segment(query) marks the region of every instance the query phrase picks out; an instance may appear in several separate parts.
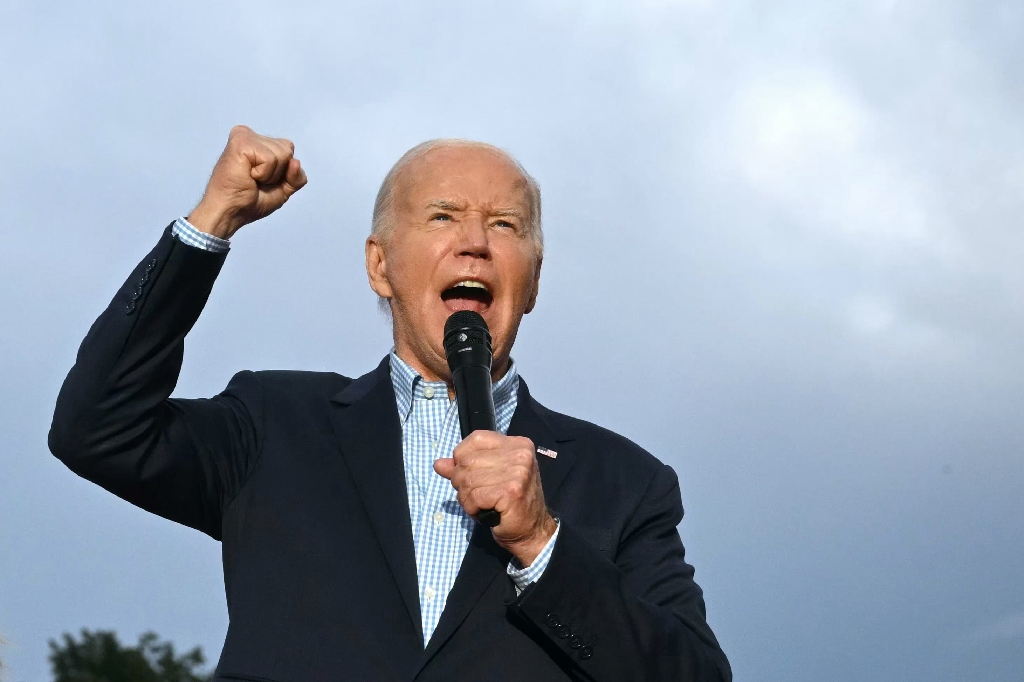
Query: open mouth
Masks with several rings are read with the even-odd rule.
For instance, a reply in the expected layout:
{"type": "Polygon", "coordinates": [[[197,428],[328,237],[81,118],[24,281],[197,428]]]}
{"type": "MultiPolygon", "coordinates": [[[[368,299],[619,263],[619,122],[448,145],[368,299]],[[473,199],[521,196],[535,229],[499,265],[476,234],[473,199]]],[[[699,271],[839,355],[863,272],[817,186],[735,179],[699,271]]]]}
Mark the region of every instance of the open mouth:
{"type": "Polygon", "coordinates": [[[457,283],[441,293],[441,298],[450,311],[470,310],[480,313],[484,312],[493,302],[493,296],[485,285],[477,281],[467,280],[457,283]]]}

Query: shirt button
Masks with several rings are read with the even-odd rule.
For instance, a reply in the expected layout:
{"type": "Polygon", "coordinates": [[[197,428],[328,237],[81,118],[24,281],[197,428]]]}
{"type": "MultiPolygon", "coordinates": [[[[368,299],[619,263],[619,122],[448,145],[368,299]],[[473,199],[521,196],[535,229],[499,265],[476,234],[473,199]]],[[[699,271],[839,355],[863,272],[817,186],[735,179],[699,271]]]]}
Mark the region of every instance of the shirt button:
{"type": "Polygon", "coordinates": [[[424,388],[424,397],[427,399],[432,399],[435,394],[435,388],[428,386],[424,388]]]}
{"type": "Polygon", "coordinates": [[[428,603],[432,602],[436,594],[435,589],[431,587],[427,587],[424,592],[424,597],[426,602],[428,603]]]}
{"type": "Polygon", "coordinates": [[[436,525],[441,525],[444,520],[444,514],[442,511],[438,511],[433,514],[433,520],[436,525]]]}
{"type": "Polygon", "coordinates": [[[434,440],[436,441],[432,441],[432,447],[434,450],[438,449],[438,441],[434,440]]]}

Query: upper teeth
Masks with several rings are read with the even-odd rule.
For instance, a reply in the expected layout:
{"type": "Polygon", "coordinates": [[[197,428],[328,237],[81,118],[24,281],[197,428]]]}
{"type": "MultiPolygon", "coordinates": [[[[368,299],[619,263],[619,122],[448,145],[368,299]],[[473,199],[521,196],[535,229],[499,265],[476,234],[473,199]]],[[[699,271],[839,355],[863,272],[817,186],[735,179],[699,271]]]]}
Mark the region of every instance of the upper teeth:
{"type": "Polygon", "coordinates": [[[453,286],[460,287],[480,288],[486,291],[487,289],[486,285],[476,281],[467,280],[459,282],[453,286]]]}

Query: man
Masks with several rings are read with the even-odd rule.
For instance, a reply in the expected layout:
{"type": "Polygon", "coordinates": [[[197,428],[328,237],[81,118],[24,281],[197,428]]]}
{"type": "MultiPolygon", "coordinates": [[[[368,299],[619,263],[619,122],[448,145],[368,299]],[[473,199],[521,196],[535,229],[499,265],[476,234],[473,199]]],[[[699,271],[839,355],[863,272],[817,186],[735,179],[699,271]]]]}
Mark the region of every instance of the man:
{"type": "Polygon", "coordinates": [[[504,152],[479,142],[437,141],[415,147],[396,163],[381,187],[365,249],[368,280],[393,315],[394,351],[372,372],[354,380],[329,372],[240,372],[223,393],[209,400],[170,399],[182,363],[184,338],[202,311],[235,231],[277,210],[307,182],[291,142],[233,128],[201,202],[191,214],[169,226],[90,330],[58,399],[48,444],[70,469],[143,508],[221,539],[230,624],[215,679],[273,682],[353,680],[701,680],[731,680],[728,663],[705,620],[704,603],[676,530],[683,513],[675,473],[636,445],[599,427],[550,411],[534,400],[509,356],[521,320],[536,304],[542,259],[539,189],[518,163],[504,152]],[[442,340],[444,323],[453,310],[479,311],[494,336],[493,390],[499,432],[475,432],[462,442],[442,340]],[[500,512],[500,524],[490,530],[474,521],[479,510],[491,508],[500,512]]]}

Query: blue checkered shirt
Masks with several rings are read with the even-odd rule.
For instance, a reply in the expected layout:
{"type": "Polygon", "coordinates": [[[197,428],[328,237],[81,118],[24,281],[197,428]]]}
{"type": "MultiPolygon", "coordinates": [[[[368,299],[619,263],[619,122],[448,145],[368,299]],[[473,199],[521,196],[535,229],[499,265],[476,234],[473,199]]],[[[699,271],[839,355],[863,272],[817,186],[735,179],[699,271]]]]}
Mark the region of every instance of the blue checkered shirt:
{"type": "MultiPolygon", "coordinates": [[[[426,382],[414,369],[392,352],[390,356],[391,375],[402,432],[404,470],[416,560],[423,641],[425,647],[436,627],[467,550],[475,524],[458,503],[457,494],[451,483],[433,471],[433,463],[437,458],[451,457],[453,449],[461,440],[457,403],[448,399],[447,386],[444,382],[426,382]]],[[[498,431],[506,434],[517,405],[519,379],[514,361],[504,376],[492,386],[498,431]]],[[[559,531],[557,530],[531,565],[523,568],[513,559],[507,567],[507,573],[512,580],[518,593],[540,578],[549,562],[559,531]]],[[[172,234],[184,244],[224,254],[230,249],[229,242],[200,231],[180,217],[172,228],[172,234]]]]}

